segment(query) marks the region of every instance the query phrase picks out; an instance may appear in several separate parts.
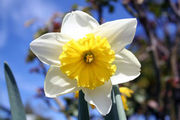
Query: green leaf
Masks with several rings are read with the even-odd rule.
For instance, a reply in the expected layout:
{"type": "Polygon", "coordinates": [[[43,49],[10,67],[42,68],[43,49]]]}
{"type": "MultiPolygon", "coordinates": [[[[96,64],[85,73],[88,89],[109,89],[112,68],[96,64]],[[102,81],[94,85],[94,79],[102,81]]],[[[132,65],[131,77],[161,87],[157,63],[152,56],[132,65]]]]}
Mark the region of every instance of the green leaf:
{"type": "Polygon", "coordinates": [[[89,120],[89,112],[87,103],[84,99],[84,95],[82,91],[79,91],[79,99],[78,112],[78,120],[89,120]]]}
{"type": "Polygon", "coordinates": [[[115,101],[116,103],[117,109],[119,120],[126,120],[126,117],[123,105],[121,97],[119,90],[119,89],[118,85],[114,85],[113,88],[114,93],[115,97],[115,101]]]}
{"type": "Polygon", "coordinates": [[[11,70],[6,62],[5,64],[4,62],[4,69],[5,77],[7,85],[9,100],[11,109],[12,119],[13,120],[26,120],[24,107],[23,106],[20,96],[17,86],[16,82],[11,70]]]}

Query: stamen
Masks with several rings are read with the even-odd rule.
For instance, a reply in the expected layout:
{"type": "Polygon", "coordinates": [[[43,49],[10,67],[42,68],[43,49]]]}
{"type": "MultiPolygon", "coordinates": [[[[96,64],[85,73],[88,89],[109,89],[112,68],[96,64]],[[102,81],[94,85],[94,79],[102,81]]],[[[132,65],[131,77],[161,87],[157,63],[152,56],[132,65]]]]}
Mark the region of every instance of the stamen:
{"type": "Polygon", "coordinates": [[[85,53],[84,57],[84,61],[88,64],[92,63],[94,60],[94,56],[92,52],[90,51],[89,51],[85,53]]]}

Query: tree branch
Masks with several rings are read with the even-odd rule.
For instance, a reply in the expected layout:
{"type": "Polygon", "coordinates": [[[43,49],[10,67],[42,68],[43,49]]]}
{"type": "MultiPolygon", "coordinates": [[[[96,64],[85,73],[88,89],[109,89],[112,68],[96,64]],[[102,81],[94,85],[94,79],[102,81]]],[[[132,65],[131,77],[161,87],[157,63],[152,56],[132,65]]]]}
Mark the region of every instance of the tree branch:
{"type": "Polygon", "coordinates": [[[178,0],[178,4],[179,6],[177,8],[176,5],[171,1],[173,0],[168,0],[168,1],[170,5],[170,6],[177,17],[179,19],[180,19],[180,0],[178,0]]]}

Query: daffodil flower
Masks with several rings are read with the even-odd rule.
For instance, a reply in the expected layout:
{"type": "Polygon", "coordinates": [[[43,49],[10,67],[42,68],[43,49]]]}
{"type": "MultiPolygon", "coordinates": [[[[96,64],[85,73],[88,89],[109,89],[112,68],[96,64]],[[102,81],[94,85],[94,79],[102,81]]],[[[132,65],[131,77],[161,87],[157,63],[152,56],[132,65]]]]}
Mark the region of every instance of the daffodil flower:
{"type": "Polygon", "coordinates": [[[56,97],[68,93],[77,91],[82,90],[85,95],[85,100],[89,103],[95,106],[99,112],[103,115],[108,114],[111,108],[112,104],[111,97],[111,93],[112,85],[123,83],[134,79],[140,75],[140,64],[135,56],[129,51],[124,47],[131,43],[135,34],[137,22],[135,18],[129,19],[116,20],[99,25],[95,19],[89,15],[81,11],[75,11],[67,14],[64,18],[62,22],[61,33],[49,33],[45,34],[31,42],[30,47],[33,52],[42,62],[50,65],[50,68],[47,74],[45,80],[44,89],[46,97],[56,97]]]}

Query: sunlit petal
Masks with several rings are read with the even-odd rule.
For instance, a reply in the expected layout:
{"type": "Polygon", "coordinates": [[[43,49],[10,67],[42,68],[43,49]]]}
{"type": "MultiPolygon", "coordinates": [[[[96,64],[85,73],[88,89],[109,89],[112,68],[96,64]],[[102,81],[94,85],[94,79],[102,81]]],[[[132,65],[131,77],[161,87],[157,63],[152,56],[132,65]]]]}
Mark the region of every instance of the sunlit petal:
{"type": "Polygon", "coordinates": [[[140,75],[140,68],[141,66],[139,62],[135,56],[128,50],[127,49],[123,49],[122,51],[115,55],[116,57],[114,63],[116,64],[117,68],[115,75],[111,77],[111,80],[113,85],[122,83],[127,82],[136,78],[140,75]]]}
{"type": "Polygon", "coordinates": [[[92,17],[86,13],[81,11],[74,11],[72,12],[67,14],[64,18],[62,24],[61,32],[65,34],[69,35],[75,39],[78,39],[84,37],[86,34],[91,33],[92,30],[98,26],[99,26],[98,22],[92,17]]]}
{"type": "Polygon", "coordinates": [[[109,113],[111,109],[112,105],[111,94],[112,85],[110,79],[109,81],[105,83],[105,84],[101,86],[96,88],[97,89],[92,90],[88,89],[82,89],[85,94],[85,100],[89,103],[95,106],[99,112],[103,115],[105,115],[109,113]]]}
{"type": "Polygon", "coordinates": [[[137,24],[137,20],[133,18],[129,19],[125,19],[117,20],[109,22],[107,22],[103,24],[96,29],[95,29],[93,33],[97,35],[99,35],[103,37],[106,37],[110,44],[112,48],[115,52],[119,52],[121,50],[127,45],[131,43],[134,37],[136,29],[137,24]]]}
{"type": "Polygon", "coordinates": [[[77,81],[69,79],[66,75],[61,72],[59,67],[51,66],[47,74],[45,79],[45,83],[44,87],[45,95],[48,97],[56,97],[60,95],[66,94],[72,92],[76,92],[74,91],[80,90],[76,87],[76,85],[77,87],[76,82],[77,81]]]}
{"type": "Polygon", "coordinates": [[[60,33],[47,33],[36,39],[31,42],[30,47],[33,53],[44,63],[51,65],[58,65],[59,67],[60,63],[60,62],[58,58],[60,54],[62,51],[62,47],[70,38],[67,36],[60,33]]]}

